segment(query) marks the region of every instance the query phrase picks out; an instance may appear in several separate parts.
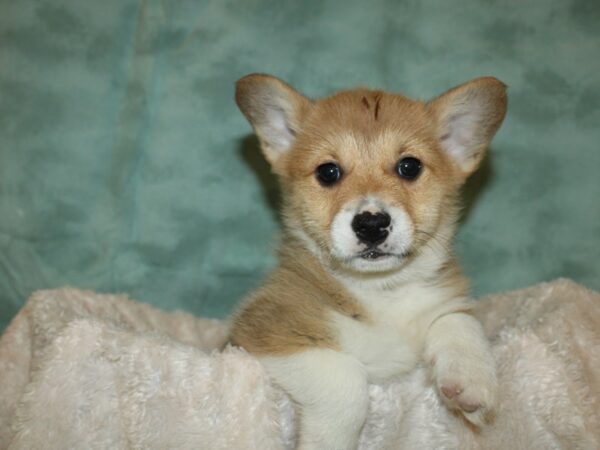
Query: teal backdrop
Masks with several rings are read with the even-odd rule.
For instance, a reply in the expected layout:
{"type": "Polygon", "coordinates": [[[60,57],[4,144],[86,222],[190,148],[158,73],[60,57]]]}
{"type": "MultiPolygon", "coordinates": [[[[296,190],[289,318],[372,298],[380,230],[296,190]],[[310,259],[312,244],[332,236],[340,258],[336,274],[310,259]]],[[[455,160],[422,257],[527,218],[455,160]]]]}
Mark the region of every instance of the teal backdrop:
{"type": "Polygon", "coordinates": [[[0,329],[6,325],[33,290],[70,285],[107,292],[123,292],[162,308],[187,310],[203,316],[224,317],[238,300],[256,286],[274,264],[273,250],[278,229],[278,188],[233,100],[234,80],[251,72],[267,72],[283,78],[308,95],[316,98],[346,87],[367,85],[426,99],[475,76],[494,75],[509,85],[509,115],[492,145],[490,157],[467,186],[465,218],[456,246],[476,295],[517,288],[564,275],[595,289],[600,288],[600,4],[597,0],[460,0],[417,1],[149,0],[0,0],[0,329]]]}

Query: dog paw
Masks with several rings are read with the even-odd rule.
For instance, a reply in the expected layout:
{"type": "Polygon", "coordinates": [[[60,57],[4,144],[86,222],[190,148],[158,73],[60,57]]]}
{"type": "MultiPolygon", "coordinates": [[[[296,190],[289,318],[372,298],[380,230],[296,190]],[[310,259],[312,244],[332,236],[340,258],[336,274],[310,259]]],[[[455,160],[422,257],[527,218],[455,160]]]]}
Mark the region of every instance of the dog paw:
{"type": "Polygon", "coordinates": [[[494,363],[491,359],[480,361],[457,356],[451,360],[445,361],[437,361],[435,369],[436,383],[441,398],[450,409],[459,411],[470,422],[479,427],[486,425],[492,419],[497,395],[497,382],[494,363]]]}

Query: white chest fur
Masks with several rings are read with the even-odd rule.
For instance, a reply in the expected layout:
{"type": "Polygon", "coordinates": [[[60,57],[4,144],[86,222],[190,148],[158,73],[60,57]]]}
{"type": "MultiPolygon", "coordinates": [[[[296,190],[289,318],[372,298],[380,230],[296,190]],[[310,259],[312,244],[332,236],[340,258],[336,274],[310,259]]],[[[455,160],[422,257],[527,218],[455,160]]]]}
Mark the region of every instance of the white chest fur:
{"type": "Polygon", "coordinates": [[[452,299],[443,289],[414,283],[416,284],[406,284],[391,290],[374,289],[370,287],[351,285],[347,286],[351,293],[367,311],[370,321],[360,321],[335,313],[333,318],[342,352],[351,354],[363,363],[371,382],[381,381],[412,370],[420,361],[427,332],[432,322],[438,317],[456,309],[457,303],[462,303],[461,299],[452,299]]]}

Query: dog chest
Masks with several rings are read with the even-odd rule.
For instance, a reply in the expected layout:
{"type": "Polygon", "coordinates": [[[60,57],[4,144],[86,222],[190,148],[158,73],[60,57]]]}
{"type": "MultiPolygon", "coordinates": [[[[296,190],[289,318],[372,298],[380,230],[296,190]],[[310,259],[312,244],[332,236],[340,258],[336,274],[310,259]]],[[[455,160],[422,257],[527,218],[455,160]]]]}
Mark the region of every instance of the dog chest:
{"type": "Polygon", "coordinates": [[[353,289],[352,294],[369,314],[367,320],[359,321],[337,313],[332,314],[339,345],[342,351],[353,355],[363,363],[369,375],[370,381],[381,381],[412,370],[420,361],[427,331],[432,321],[442,313],[444,300],[442,293],[422,286],[410,286],[390,291],[380,291],[353,289]]]}
{"type": "Polygon", "coordinates": [[[418,362],[422,346],[418,339],[413,338],[408,334],[404,334],[389,323],[367,323],[334,313],[334,322],[339,346],[343,352],[351,354],[363,363],[372,382],[382,381],[399,374],[412,370],[418,362]]]}

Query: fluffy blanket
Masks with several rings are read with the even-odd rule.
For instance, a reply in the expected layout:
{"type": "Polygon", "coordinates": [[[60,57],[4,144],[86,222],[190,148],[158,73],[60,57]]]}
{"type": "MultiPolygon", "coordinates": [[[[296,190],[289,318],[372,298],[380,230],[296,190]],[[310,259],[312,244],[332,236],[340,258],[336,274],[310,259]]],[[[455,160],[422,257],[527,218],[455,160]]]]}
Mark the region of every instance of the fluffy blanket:
{"type": "MultiPolygon", "coordinates": [[[[290,400],[276,387],[271,385],[259,362],[238,348],[224,347],[228,327],[222,322],[192,317],[183,313],[165,313],[122,296],[102,295],[70,288],[35,293],[0,338],[0,448],[21,449],[107,448],[116,449],[293,449],[294,439],[294,412],[290,400]]],[[[528,449],[600,449],[600,295],[567,280],[558,280],[519,291],[491,296],[478,303],[477,311],[492,342],[498,366],[501,389],[500,405],[493,425],[479,432],[444,408],[430,384],[423,368],[404,379],[371,387],[371,411],[361,437],[361,449],[528,449]]]]}

